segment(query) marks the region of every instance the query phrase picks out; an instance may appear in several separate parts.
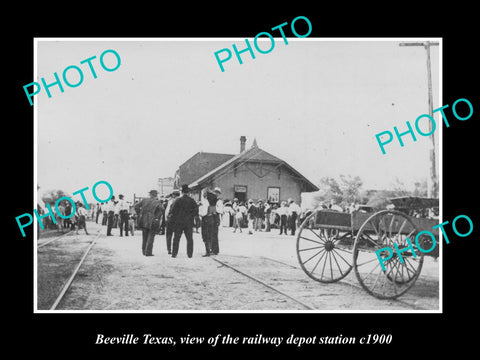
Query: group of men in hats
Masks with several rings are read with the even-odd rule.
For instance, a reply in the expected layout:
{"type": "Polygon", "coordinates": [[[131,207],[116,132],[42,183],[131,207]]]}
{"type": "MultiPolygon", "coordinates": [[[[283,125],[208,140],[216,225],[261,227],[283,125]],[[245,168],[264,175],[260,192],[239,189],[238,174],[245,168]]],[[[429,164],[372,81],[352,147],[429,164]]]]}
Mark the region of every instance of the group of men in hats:
{"type": "Polygon", "coordinates": [[[165,210],[161,201],[157,199],[158,191],[152,190],[149,192],[150,198],[144,199],[139,202],[135,205],[135,210],[138,215],[137,226],[142,229],[142,253],[146,256],[153,256],[152,251],[153,247],[154,237],[160,231],[161,223],[161,219],[165,216],[166,224],[166,233],[167,251],[174,259],[177,255],[179,250],[179,244],[182,234],[185,234],[187,245],[187,255],[190,259],[193,255],[193,235],[194,219],[198,214],[198,205],[189,195],[189,190],[188,185],[183,185],[180,194],[175,190],[165,210]]]}
{"type": "Polygon", "coordinates": [[[129,207],[128,203],[124,199],[124,194],[118,194],[119,200],[116,200],[115,196],[112,196],[109,202],[102,203],[99,207],[100,211],[98,212],[103,212],[102,225],[107,225],[107,236],[113,236],[112,232],[112,228],[116,228],[118,226],[120,230],[120,236],[123,236],[123,232],[125,232],[125,236],[128,236],[129,232],[129,207]]]}

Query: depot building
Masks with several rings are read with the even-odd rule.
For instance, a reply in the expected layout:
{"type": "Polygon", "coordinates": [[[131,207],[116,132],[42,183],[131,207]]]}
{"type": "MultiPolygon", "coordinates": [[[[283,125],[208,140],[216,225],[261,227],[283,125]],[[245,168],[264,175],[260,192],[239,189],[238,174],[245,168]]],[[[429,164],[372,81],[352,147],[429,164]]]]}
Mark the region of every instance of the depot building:
{"type": "Polygon", "coordinates": [[[250,199],[268,201],[276,203],[292,198],[299,204],[301,199],[300,193],[305,192],[319,191],[318,187],[311,182],[286,162],[260,148],[255,140],[249,149],[245,148],[246,136],[240,136],[240,154],[228,154],[199,152],[180,165],[175,175],[174,187],[178,189],[183,184],[188,184],[191,190],[192,196],[196,201],[200,200],[201,189],[220,187],[222,192],[222,199],[230,199],[236,198],[241,202],[245,202],[250,199]]]}

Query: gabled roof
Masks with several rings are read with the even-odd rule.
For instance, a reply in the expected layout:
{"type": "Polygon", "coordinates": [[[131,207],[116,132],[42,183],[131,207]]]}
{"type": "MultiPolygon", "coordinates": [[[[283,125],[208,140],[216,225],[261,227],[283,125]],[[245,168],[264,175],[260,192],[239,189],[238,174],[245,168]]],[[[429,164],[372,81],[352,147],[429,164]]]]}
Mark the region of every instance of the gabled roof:
{"type": "Polygon", "coordinates": [[[249,161],[255,161],[272,163],[285,166],[287,168],[300,180],[304,181],[312,189],[309,191],[319,191],[318,187],[312,183],[291,166],[284,161],[261,149],[256,146],[252,146],[251,148],[245,150],[239,154],[232,157],[207,173],[190,183],[189,187],[193,188],[203,184],[214,178],[223,172],[228,172],[233,169],[237,165],[249,161]]]}
{"type": "Polygon", "coordinates": [[[189,159],[187,160],[179,167],[176,178],[177,178],[176,183],[178,187],[182,184],[190,184],[197,179],[207,173],[216,168],[230,159],[235,156],[231,154],[212,153],[204,152],[198,152],[189,159]]]}

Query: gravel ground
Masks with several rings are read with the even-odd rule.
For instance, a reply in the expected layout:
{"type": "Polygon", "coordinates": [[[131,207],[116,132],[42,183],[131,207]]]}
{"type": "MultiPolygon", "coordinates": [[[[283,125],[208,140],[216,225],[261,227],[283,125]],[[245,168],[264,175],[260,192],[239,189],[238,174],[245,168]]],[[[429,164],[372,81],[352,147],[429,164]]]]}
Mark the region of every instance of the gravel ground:
{"type": "MultiPolygon", "coordinates": [[[[202,257],[204,247],[199,234],[194,234],[194,256],[190,260],[186,255],[186,240],[181,238],[179,255],[174,259],[167,254],[164,235],[155,236],[154,257],[144,257],[141,253],[141,231],[136,231],[135,236],[118,237],[118,229],[114,229],[112,237],[105,237],[106,228],[91,222],[87,223],[90,234],[102,233],[78,273],[71,287],[56,309],[61,310],[207,310],[266,310],[285,311],[306,310],[305,306],[256,282],[209,258],[202,257]]],[[[324,311],[333,310],[439,310],[439,265],[432,259],[426,256],[421,275],[412,289],[397,300],[379,300],[369,295],[361,288],[352,272],[342,281],[331,284],[323,284],[310,279],[299,267],[296,257],[294,236],[279,235],[276,229],[269,233],[260,232],[253,235],[234,233],[228,228],[220,228],[220,253],[216,258],[266,283],[291,296],[312,308],[324,311]]],[[[48,309],[90,242],[95,236],[78,235],[69,235],[40,249],[38,253],[38,309],[48,309]]]]}

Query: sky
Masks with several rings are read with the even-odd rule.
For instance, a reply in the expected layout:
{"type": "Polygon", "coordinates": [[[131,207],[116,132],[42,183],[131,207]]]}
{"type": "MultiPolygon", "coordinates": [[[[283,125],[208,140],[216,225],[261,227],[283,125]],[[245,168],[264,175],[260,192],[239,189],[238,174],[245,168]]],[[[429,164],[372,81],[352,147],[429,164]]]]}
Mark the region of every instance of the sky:
{"type": "MultiPolygon", "coordinates": [[[[234,154],[239,152],[241,135],[247,136],[247,148],[256,139],[260,148],[284,160],[315,184],[324,176],[336,177],[343,174],[361,177],[364,189],[389,189],[398,178],[409,188],[427,176],[429,138],[418,136],[416,142],[404,136],[405,146],[401,148],[396,140],[386,147],[387,154],[383,155],[375,138],[376,134],[396,127],[406,131],[406,120],[413,125],[417,117],[428,112],[426,52],[423,47],[401,47],[398,40],[362,41],[310,38],[288,38],[288,46],[279,38],[270,54],[261,54],[254,49],[255,60],[247,53],[242,54],[243,64],[239,64],[234,54],[221,73],[213,52],[236,45],[240,49],[245,48],[245,39],[134,39],[129,41],[114,39],[46,39],[37,39],[35,81],[54,82],[54,71],[61,77],[66,66],[75,65],[83,70],[84,80],[77,88],[64,85],[63,94],[56,85],[50,88],[52,97],[48,98],[44,89],[34,98],[36,118],[36,172],[40,192],[50,189],[61,189],[70,194],[102,180],[111,184],[115,194],[123,193],[130,202],[135,195],[146,196],[149,190],[158,188],[157,178],[173,176],[178,166],[199,151],[234,154]],[[106,72],[99,63],[100,54],[109,49],[115,50],[122,59],[118,70],[106,72]],[[97,78],[93,78],[88,65],[79,63],[92,56],[97,78]]],[[[433,108],[441,107],[439,88],[440,79],[439,46],[431,47],[433,95],[433,108]]],[[[107,53],[104,58],[106,66],[113,67],[116,63],[114,56],[107,53]]],[[[75,71],[68,71],[68,79],[73,83],[77,82],[75,71]]],[[[267,38],[260,46],[266,50],[270,44],[267,38]]],[[[84,193],[89,201],[94,201],[89,190],[84,193]]],[[[441,127],[437,127],[436,136],[440,136],[441,127]]]]}

